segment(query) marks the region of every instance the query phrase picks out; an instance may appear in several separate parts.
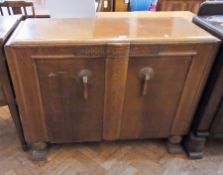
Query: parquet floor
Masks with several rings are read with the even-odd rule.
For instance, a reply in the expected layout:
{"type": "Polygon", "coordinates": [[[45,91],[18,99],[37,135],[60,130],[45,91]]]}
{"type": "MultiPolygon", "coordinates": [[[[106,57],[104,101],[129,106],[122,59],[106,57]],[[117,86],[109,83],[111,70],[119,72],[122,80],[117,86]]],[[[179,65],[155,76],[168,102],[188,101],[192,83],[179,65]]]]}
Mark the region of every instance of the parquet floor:
{"type": "Polygon", "coordinates": [[[49,153],[47,162],[32,162],[28,153],[21,150],[12,121],[11,120],[7,107],[0,108],[0,175],[219,175],[223,174],[223,141],[218,142],[214,141],[209,142],[205,150],[205,159],[193,161],[187,159],[186,155],[171,155],[166,151],[165,142],[163,141],[152,141],[152,140],[131,142],[103,143],[57,145],[51,146],[49,153]]]}

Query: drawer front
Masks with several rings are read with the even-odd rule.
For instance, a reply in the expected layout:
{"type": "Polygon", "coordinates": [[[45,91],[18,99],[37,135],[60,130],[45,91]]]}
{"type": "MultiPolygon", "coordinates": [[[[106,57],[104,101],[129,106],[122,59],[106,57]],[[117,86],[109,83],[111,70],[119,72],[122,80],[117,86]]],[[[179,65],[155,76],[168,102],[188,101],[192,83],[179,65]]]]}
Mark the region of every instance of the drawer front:
{"type": "Polygon", "coordinates": [[[122,139],[152,138],[155,137],[165,137],[169,135],[171,131],[171,126],[172,126],[184,85],[190,65],[191,57],[152,57],[150,58],[131,58],[129,61],[126,90],[124,108],[120,134],[122,139]]]}
{"type": "Polygon", "coordinates": [[[36,69],[38,77],[43,109],[44,113],[49,140],[51,142],[61,142],[84,141],[94,141],[101,140],[104,97],[105,71],[105,61],[102,59],[92,58],[88,59],[82,58],[77,58],[73,59],[39,59],[35,61],[36,69]]]}

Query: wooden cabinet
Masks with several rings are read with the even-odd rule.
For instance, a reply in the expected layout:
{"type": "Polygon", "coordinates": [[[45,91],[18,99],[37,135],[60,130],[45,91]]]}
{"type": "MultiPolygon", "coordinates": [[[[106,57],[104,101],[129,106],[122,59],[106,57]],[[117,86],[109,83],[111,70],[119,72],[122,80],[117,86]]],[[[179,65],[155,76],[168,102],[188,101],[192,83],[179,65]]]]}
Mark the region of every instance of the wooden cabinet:
{"type": "Polygon", "coordinates": [[[24,138],[23,131],[20,120],[20,118],[17,107],[16,102],[15,96],[11,82],[11,80],[8,69],[7,62],[5,56],[4,46],[10,36],[15,29],[18,25],[22,18],[22,16],[19,15],[15,16],[1,16],[0,19],[0,106],[8,105],[12,118],[15,124],[16,129],[21,143],[24,150],[25,149],[27,148],[26,142],[24,138]]]}
{"type": "Polygon", "coordinates": [[[123,18],[119,19],[100,18],[96,19],[70,19],[65,20],[55,19],[28,19],[7,44],[6,49],[8,62],[18,101],[22,124],[27,142],[39,145],[43,148],[43,143],[56,143],[88,141],[154,138],[170,138],[170,142],[177,144],[181,141],[181,136],[187,134],[202,89],[213,61],[213,56],[217,50],[218,40],[191,23],[181,18],[123,18]]]}
{"type": "Polygon", "coordinates": [[[197,13],[199,9],[201,3],[205,1],[203,0],[159,0],[158,3],[158,10],[161,11],[190,11],[194,13],[197,13]]]}

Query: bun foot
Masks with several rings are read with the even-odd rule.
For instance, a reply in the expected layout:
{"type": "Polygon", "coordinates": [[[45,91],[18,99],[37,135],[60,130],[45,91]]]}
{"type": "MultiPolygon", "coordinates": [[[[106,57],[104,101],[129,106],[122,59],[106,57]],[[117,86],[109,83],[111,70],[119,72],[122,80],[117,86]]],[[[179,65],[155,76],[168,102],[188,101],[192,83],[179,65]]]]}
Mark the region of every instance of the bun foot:
{"type": "Polygon", "coordinates": [[[180,136],[173,136],[168,139],[167,148],[169,152],[169,153],[174,154],[179,154],[184,152],[182,147],[180,143],[181,143],[182,139],[182,137],[180,136]]]}
{"type": "Polygon", "coordinates": [[[33,162],[34,161],[46,161],[47,159],[47,151],[48,153],[47,148],[47,144],[43,142],[40,142],[32,144],[32,154],[31,154],[33,162]]]}

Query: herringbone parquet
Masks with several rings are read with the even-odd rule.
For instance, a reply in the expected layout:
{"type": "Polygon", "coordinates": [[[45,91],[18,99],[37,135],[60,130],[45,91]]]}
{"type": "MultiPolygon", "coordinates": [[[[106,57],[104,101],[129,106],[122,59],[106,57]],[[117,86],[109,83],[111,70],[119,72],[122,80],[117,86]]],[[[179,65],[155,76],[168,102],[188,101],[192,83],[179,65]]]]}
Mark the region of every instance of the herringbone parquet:
{"type": "Polygon", "coordinates": [[[205,159],[193,161],[187,159],[186,155],[171,155],[166,151],[165,142],[163,141],[145,141],[106,143],[76,144],[62,145],[53,145],[50,149],[47,162],[32,162],[30,159],[29,154],[22,151],[20,147],[12,121],[7,107],[0,108],[0,175],[219,175],[223,174],[223,142],[212,141],[208,143],[205,152],[205,159]]]}

